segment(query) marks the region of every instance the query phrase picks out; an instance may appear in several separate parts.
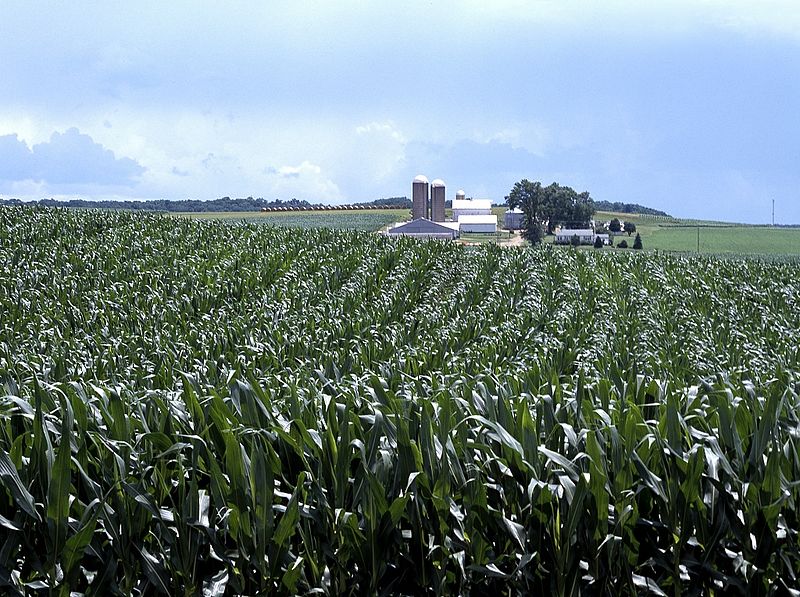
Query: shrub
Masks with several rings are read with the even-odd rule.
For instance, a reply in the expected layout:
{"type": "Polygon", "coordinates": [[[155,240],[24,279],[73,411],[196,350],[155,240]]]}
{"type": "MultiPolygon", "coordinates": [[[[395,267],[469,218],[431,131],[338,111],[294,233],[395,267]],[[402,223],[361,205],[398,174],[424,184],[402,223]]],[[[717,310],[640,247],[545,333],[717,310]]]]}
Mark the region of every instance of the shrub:
{"type": "Polygon", "coordinates": [[[627,249],[628,247],[627,241],[623,239],[617,246],[619,248],[623,249],[627,249]]]}
{"type": "Polygon", "coordinates": [[[602,249],[604,244],[602,239],[599,235],[595,237],[594,246],[595,249],[602,249]]]}
{"type": "Polygon", "coordinates": [[[633,248],[636,249],[642,249],[643,247],[641,237],[639,233],[637,233],[637,234],[634,241],[633,248]]]}

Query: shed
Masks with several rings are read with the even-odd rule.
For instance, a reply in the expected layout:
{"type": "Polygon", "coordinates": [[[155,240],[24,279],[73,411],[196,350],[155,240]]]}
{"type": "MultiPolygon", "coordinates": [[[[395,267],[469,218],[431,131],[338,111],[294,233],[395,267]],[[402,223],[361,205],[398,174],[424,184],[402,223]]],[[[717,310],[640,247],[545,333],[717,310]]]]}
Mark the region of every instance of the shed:
{"type": "Polygon", "coordinates": [[[520,208],[515,208],[506,211],[504,215],[504,227],[509,230],[518,230],[523,229],[524,213],[520,208]]]}

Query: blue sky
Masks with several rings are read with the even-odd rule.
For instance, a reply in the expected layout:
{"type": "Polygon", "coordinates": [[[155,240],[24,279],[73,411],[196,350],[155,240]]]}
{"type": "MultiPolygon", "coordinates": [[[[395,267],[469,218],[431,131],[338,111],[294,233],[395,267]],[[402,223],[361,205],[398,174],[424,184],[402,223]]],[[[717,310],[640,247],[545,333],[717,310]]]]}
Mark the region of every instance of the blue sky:
{"type": "Polygon", "coordinates": [[[410,181],[418,172],[447,181],[449,197],[462,187],[468,195],[501,201],[516,181],[525,178],[569,185],[598,199],[642,203],[681,216],[752,222],[769,222],[773,198],[778,222],[800,224],[800,1],[680,0],[655,3],[522,0],[443,2],[184,2],[46,2],[1,0],[0,13],[0,196],[28,199],[47,197],[209,199],[227,195],[306,200],[336,203],[410,194],[410,181]]]}

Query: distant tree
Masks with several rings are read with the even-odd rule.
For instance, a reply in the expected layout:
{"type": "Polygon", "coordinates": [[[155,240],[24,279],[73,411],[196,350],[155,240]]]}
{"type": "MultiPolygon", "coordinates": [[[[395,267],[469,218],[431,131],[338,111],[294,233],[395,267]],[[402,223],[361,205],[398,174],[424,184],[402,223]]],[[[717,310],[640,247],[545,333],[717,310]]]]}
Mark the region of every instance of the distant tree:
{"type": "Polygon", "coordinates": [[[571,245],[574,247],[578,247],[580,244],[580,239],[578,235],[577,234],[573,234],[570,240],[571,245]]]}
{"type": "Polygon", "coordinates": [[[636,226],[633,222],[627,221],[626,221],[623,229],[628,235],[629,236],[634,232],[636,232],[636,226]]]}
{"type": "Polygon", "coordinates": [[[620,221],[618,218],[614,218],[610,221],[609,226],[609,230],[612,232],[619,232],[622,230],[622,226],[620,221]]]}
{"type": "Polygon", "coordinates": [[[601,200],[596,202],[595,208],[600,211],[623,213],[633,213],[666,217],[671,217],[668,213],[658,210],[637,204],[633,204],[601,200]]]}
{"type": "Polygon", "coordinates": [[[639,233],[637,233],[635,239],[634,238],[633,248],[636,249],[642,249],[643,247],[641,237],[639,233]]]}
{"type": "Polygon", "coordinates": [[[411,208],[413,202],[408,198],[404,196],[400,197],[392,197],[376,199],[370,202],[366,202],[359,204],[372,207],[399,208],[411,208]]]}
{"type": "Polygon", "coordinates": [[[540,182],[534,182],[524,179],[515,184],[506,199],[508,207],[512,209],[517,208],[523,210],[522,236],[532,244],[539,244],[544,236],[542,228],[542,215],[544,199],[544,192],[540,182]]]}
{"type": "Polygon", "coordinates": [[[623,239],[617,246],[617,247],[622,249],[626,249],[628,248],[628,244],[626,240],[623,239]]]}
{"type": "Polygon", "coordinates": [[[602,249],[604,245],[602,238],[598,235],[595,238],[594,244],[594,248],[597,249],[602,249]]]}

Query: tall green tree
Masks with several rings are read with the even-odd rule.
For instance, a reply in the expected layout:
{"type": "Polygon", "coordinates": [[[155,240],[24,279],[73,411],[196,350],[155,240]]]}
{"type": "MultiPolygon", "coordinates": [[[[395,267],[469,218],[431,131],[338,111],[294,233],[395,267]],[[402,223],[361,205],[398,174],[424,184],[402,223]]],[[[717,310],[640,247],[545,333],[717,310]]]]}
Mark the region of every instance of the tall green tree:
{"type": "Polygon", "coordinates": [[[572,187],[562,186],[555,182],[545,187],[539,182],[532,182],[525,179],[515,184],[506,200],[509,208],[519,208],[524,212],[523,235],[526,239],[535,244],[542,240],[544,233],[552,234],[558,225],[572,228],[587,228],[595,211],[594,203],[588,192],[577,193],[572,187]]]}
{"type": "Polygon", "coordinates": [[[506,196],[506,201],[509,208],[519,208],[524,212],[522,234],[524,238],[533,244],[539,244],[544,237],[543,225],[546,194],[540,182],[534,182],[524,179],[515,184],[508,196],[506,196]]]}

